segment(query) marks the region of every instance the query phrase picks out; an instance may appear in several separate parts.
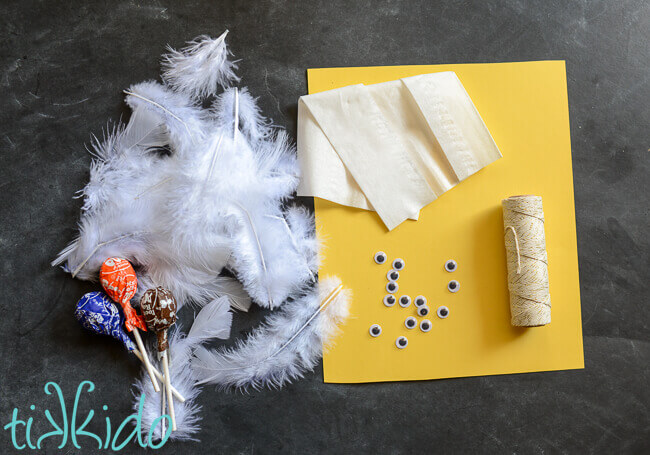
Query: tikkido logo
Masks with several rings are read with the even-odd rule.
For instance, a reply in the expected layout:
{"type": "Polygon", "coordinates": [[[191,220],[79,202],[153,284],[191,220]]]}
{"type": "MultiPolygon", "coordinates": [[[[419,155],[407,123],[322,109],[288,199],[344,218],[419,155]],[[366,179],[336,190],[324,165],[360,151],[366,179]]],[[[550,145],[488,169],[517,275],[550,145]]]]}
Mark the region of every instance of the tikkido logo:
{"type": "MultiPolygon", "coordinates": [[[[171,416],[164,414],[154,420],[148,433],[147,440],[143,442],[142,427],[142,416],[145,399],[145,393],[141,396],[137,413],[130,415],[124,419],[114,433],[111,432],[111,421],[109,417],[105,417],[106,426],[105,434],[101,435],[85,430],[95,414],[94,409],[89,411],[82,424],[78,425],[77,421],[83,418],[77,414],[83,388],[87,385],[87,392],[91,392],[96,388],[92,381],[83,381],[78,386],[70,419],[68,415],[62,391],[56,382],[45,383],[44,390],[47,395],[55,395],[60,409],[60,421],[55,419],[49,409],[44,409],[43,414],[53,429],[41,435],[34,441],[37,436],[32,434],[33,429],[34,417],[30,416],[26,420],[20,420],[18,407],[13,409],[11,420],[3,429],[10,432],[13,445],[18,451],[27,448],[40,451],[45,440],[61,438],[57,449],[63,449],[69,441],[75,448],[80,449],[79,437],[94,439],[99,449],[110,449],[118,452],[134,439],[144,448],[158,449],[166,443],[171,433],[171,416]],[[163,419],[167,419],[166,432],[156,445],[153,441],[153,434],[161,434],[161,430],[155,431],[163,419]],[[129,422],[133,422],[136,426],[133,430],[123,441],[119,442],[123,431],[129,422]]],[[[32,404],[29,409],[34,412],[37,408],[32,404]]],[[[102,410],[107,411],[109,406],[103,405],[102,410]]]]}

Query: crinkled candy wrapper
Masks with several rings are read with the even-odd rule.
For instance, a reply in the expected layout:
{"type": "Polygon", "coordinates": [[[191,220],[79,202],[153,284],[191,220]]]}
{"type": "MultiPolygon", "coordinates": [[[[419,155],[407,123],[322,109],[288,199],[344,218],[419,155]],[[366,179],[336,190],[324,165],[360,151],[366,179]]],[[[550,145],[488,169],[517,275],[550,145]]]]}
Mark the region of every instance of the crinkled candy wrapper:
{"type": "Polygon", "coordinates": [[[142,317],[136,313],[135,309],[130,305],[130,301],[137,291],[137,278],[134,270],[129,261],[119,258],[108,258],[103,263],[100,270],[100,281],[105,291],[112,299],[120,304],[124,310],[125,322],[125,326],[129,332],[136,328],[146,331],[146,326],[142,317]]]}
{"type": "Polygon", "coordinates": [[[158,339],[158,351],[163,352],[168,348],[167,333],[168,328],[175,324],[177,317],[177,303],[172,293],[168,290],[162,287],[147,290],[143,295],[140,301],[140,306],[145,320],[149,328],[156,331],[158,339]]]}
{"type": "Polygon", "coordinates": [[[118,308],[104,292],[92,292],[84,295],[78,302],[75,311],[75,316],[84,328],[100,334],[111,336],[119,340],[125,345],[128,350],[134,350],[135,346],[122,327],[123,319],[118,308]]]}

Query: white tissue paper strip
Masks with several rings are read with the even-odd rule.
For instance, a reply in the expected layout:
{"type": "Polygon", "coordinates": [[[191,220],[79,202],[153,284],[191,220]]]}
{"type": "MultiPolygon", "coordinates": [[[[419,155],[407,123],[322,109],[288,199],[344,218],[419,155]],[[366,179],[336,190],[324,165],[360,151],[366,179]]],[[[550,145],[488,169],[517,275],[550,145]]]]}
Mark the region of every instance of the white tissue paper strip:
{"type": "Polygon", "coordinates": [[[464,179],[501,157],[499,150],[456,74],[451,71],[417,76],[373,85],[355,85],[301,97],[298,106],[298,156],[303,176],[297,195],[319,197],[343,205],[376,211],[390,231],[408,218],[417,219],[420,209],[464,179]]]}

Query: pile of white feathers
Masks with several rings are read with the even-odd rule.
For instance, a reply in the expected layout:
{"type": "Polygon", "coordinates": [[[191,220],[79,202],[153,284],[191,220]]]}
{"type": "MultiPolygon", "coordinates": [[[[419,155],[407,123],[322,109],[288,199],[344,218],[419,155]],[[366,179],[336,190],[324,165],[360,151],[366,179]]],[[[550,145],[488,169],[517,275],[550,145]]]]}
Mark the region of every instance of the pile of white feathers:
{"type": "MultiPolygon", "coordinates": [[[[126,102],[132,111],[129,122],[111,127],[102,140],[93,139],[90,180],[78,196],[84,198],[78,237],[60,253],[52,265],[60,265],[78,279],[95,280],[102,262],[109,257],[127,258],[135,267],[138,277],[138,292],[133,301],[137,303],[143,291],[160,285],[172,291],[180,307],[187,304],[202,307],[186,336],[176,330],[170,341],[172,383],[188,401],[175,404],[178,430],[172,433],[171,439],[192,439],[199,429],[199,406],[195,400],[202,384],[215,384],[221,388],[278,387],[312,369],[348,312],[349,295],[337,278],[321,279],[317,285],[318,246],[311,214],[301,207],[286,207],[299,182],[299,169],[293,147],[285,132],[273,126],[261,114],[255,100],[245,88],[232,87],[239,81],[225,41],[227,31],[217,39],[201,36],[179,51],[169,48],[162,60],[162,83],[146,81],[126,89],[126,102]],[[230,338],[231,308],[246,312],[252,303],[275,310],[265,323],[233,348],[209,350],[200,345],[208,340],[230,338]]],[[[152,422],[161,415],[161,399],[143,373],[135,388],[134,407],[139,407],[141,394],[146,393],[141,431],[147,435],[152,422]]]]}

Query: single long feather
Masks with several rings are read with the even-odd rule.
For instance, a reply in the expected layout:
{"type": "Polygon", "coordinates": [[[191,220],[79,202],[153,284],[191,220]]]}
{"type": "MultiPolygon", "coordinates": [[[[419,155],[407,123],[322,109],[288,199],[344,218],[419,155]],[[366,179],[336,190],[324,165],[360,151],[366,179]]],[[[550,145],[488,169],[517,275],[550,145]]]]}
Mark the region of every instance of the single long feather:
{"type": "Polygon", "coordinates": [[[162,76],[165,83],[177,91],[186,93],[195,98],[199,99],[216,93],[219,86],[228,87],[234,81],[240,81],[234,72],[238,65],[228,59],[230,52],[227,47],[225,41],[228,29],[222,35],[215,39],[205,36],[201,36],[190,42],[179,52],[168,46],[168,54],[163,55],[161,65],[163,69],[162,76]]]}
{"type": "Polygon", "coordinates": [[[154,148],[166,146],[170,140],[162,118],[151,111],[139,107],[133,111],[130,118],[119,139],[123,146],[127,148],[138,146],[145,148],[154,148]]]}
{"type": "Polygon", "coordinates": [[[272,308],[274,303],[272,295],[270,290],[268,287],[268,271],[266,265],[266,261],[264,255],[255,224],[249,211],[244,207],[240,203],[236,202],[236,206],[243,212],[250,228],[251,235],[254,237],[257,248],[259,255],[259,260],[261,264],[264,274],[263,281],[267,283],[267,289],[268,305],[272,308]]]}
{"type": "MultiPolygon", "coordinates": [[[[196,398],[200,392],[200,388],[190,367],[190,363],[193,352],[202,343],[213,338],[225,339],[229,337],[232,319],[227,298],[223,297],[212,302],[204,307],[196,316],[187,336],[182,335],[179,327],[171,334],[169,342],[172,361],[170,367],[170,378],[173,385],[187,400],[183,403],[178,401],[174,402],[177,426],[177,431],[171,432],[170,439],[186,440],[193,439],[195,434],[199,429],[198,423],[200,419],[199,414],[200,408],[196,403],[196,398]]],[[[147,437],[153,423],[160,415],[164,395],[155,392],[143,368],[142,374],[135,384],[133,408],[137,411],[144,393],[144,400],[141,429],[143,437],[147,437]]],[[[153,437],[160,438],[160,431],[155,431],[153,437]]]]}
{"type": "Polygon", "coordinates": [[[230,335],[230,329],[232,321],[232,313],[229,312],[230,306],[229,299],[224,296],[204,306],[195,318],[192,326],[187,336],[194,343],[206,341],[212,338],[224,339],[228,339],[230,335]]]}
{"type": "MultiPolygon", "coordinates": [[[[177,431],[172,432],[169,438],[171,440],[196,440],[195,435],[200,429],[199,425],[200,419],[199,413],[201,408],[195,401],[202,389],[196,386],[196,379],[188,365],[194,347],[189,339],[183,337],[178,329],[172,332],[169,338],[170,353],[173,360],[170,369],[170,378],[173,385],[187,400],[183,403],[178,401],[174,402],[177,431]]],[[[140,430],[144,441],[146,441],[154,421],[161,416],[162,401],[161,394],[155,392],[144,370],[134,384],[133,397],[133,408],[137,413],[142,399],[143,400],[140,430]]],[[[160,441],[160,422],[159,427],[152,433],[152,438],[160,441]]],[[[151,360],[160,371],[162,367],[158,361],[152,358],[151,360]]]]}
{"type": "Polygon", "coordinates": [[[312,292],[292,302],[285,304],[280,311],[269,316],[264,325],[257,329],[244,342],[239,342],[234,349],[221,349],[210,351],[204,348],[197,348],[191,364],[200,384],[215,384],[222,388],[233,387],[240,389],[258,389],[264,386],[279,387],[296,378],[302,377],[307,370],[313,369],[322,355],[323,346],[329,345],[338,331],[338,326],[348,317],[350,293],[343,286],[337,277],[323,279],[312,292]]]}
{"type": "Polygon", "coordinates": [[[126,95],[134,97],[152,105],[179,122],[181,124],[182,124],[187,131],[190,136],[193,136],[187,123],[181,118],[177,115],[161,104],[143,95],[139,94],[134,91],[124,90],[124,92],[126,95]]]}

